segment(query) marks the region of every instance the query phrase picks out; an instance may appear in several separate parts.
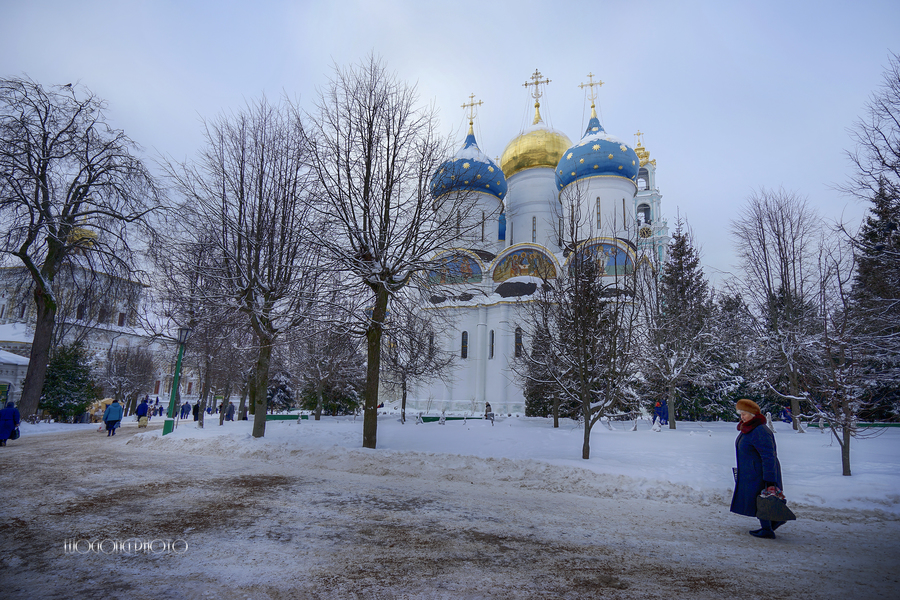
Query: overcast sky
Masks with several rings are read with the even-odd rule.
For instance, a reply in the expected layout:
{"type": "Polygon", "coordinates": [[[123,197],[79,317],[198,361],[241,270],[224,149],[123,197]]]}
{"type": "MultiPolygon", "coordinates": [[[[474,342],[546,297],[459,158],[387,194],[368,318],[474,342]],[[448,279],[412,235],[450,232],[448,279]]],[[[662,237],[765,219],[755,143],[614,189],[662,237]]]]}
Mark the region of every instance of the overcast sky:
{"type": "Polygon", "coordinates": [[[900,3],[895,0],[815,1],[766,0],[537,2],[530,0],[439,4],[425,0],[255,1],[125,0],[0,0],[0,77],[26,75],[43,84],[81,83],[109,102],[111,121],[144,147],[149,158],[163,154],[179,160],[194,156],[203,143],[201,120],[237,110],[263,94],[274,100],[284,92],[309,109],[334,66],[357,63],[374,50],[398,76],[417,85],[423,103],[434,102],[440,111],[442,129],[462,143],[467,123],[462,105],[472,92],[482,102],[475,127],[480,148],[491,157],[499,157],[508,142],[531,122],[533,101],[523,84],[536,69],[551,80],[541,101],[545,120],[577,142],[586,127],[590,103],[580,87],[590,72],[605,83],[597,99],[602,124],[608,132],[632,144],[638,129],[657,164],[657,181],[670,227],[678,210],[688,220],[702,249],[705,269],[716,281],[734,268],[735,251],[728,232],[729,222],[754,190],[781,187],[804,196],[826,217],[858,222],[866,207],[832,189],[846,180],[850,166],[843,152],[852,146],[847,130],[862,113],[868,96],[880,85],[890,51],[900,52],[900,3]]]}

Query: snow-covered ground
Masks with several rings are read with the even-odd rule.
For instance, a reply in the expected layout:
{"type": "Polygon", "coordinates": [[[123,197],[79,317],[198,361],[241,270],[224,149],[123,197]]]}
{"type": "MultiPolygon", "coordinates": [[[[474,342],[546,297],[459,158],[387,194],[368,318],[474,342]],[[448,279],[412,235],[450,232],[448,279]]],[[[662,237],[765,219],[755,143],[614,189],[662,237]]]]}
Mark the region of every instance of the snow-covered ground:
{"type": "Polygon", "coordinates": [[[715,598],[736,596],[766,598],[900,598],[900,428],[890,428],[877,438],[854,441],[851,458],[853,477],[841,477],[840,449],[829,434],[812,429],[801,435],[782,422],[774,424],[787,497],[799,520],[779,530],[778,540],[759,540],[746,534],[757,522],[728,512],[733,480],[735,423],[678,423],[678,430],[651,431],[647,422],[595,426],[589,460],[580,459],[583,430],[566,420],[558,430],[548,420],[510,417],[491,423],[482,419],[401,425],[394,414],[379,418],[377,450],[361,449],[362,418],[268,422],[265,438],[250,437],[250,422],[210,423],[201,431],[189,420],[163,438],[156,418],[147,432],[127,422],[114,439],[97,432],[97,425],[23,425],[21,439],[0,450],[3,488],[19,490],[1,509],[4,537],[14,534],[17,542],[0,551],[0,578],[9,578],[15,597],[88,597],[90,590],[106,590],[107,597],[328,598],[715,598]],[[128,539],[181,539],[185,552],[63,552],[63,539],[128,539]]]}

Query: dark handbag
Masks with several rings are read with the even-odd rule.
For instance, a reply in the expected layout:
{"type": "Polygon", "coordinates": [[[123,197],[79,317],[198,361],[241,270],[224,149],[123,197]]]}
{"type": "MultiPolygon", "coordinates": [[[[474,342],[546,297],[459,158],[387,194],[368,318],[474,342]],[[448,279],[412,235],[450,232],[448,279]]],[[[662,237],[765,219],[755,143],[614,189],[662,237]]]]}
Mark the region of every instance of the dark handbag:
{"type": "Polygon", "coordinates": [[[9,438],[11,440],[15,440],[19,439],[20,435],[20,431],[18,427],[17,427],[12,430],[12,431],[9,438]]]}
{"type": "Polygon", "coordinates": [[[765,496],[761,495],[757,497],[757,512],[756,516],[758,519],[772,521],[783,521],[796,520],[796,516],[787,506],[785,500],[779,498],[775,495],[765,496]]]}

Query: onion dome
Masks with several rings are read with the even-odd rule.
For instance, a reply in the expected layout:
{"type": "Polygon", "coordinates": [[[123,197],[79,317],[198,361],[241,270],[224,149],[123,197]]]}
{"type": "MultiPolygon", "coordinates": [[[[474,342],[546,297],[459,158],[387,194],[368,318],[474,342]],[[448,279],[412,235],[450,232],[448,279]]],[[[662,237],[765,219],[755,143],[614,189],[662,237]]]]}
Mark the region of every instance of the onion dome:
{"type": "Polygon", "coordinates": [[[431,194],[435,198],[451,192],[456,192],[465,190],[485,193],[502,200],[506,194],[508,186],[503,172],[498,165],[478,148],[470,121],[469,131],[463,148],[452,158],[442,163],[431,181],[431,194]]]}
{"type": "Polygon", "coordinates": [[[541,167],[555,169],[561,157],[571,145],[571,141],[565,134],[547,127],[539,122],[509,142],[502,155],[500,163],[508,178],[525,169],[541,167]]]}
{"type": "Polygon", "coordinates": [[[649,163],[656,167],[656,160],[649,158],[650,154],[642,145],[641,136],[643,135],[639,130],[635,135],[637,136],[638,140],[636,145],[634,149],[636,153],[639,158],[639,163],[641,167],[642,167],[649,163]]]}
{"type": "Polygon", "coordinates": [[[542,167],[555,169],[564,152],[572,145],[570,139],[563,133],[552,129],[544,125],[539,111],[540,103],[535,102],[535,116],[532,126],[507,144],[500,161],[504,173],[509,177],[525,169],[542,167]]]}
{"type": "Polygon", "coordinates": [[[575,181],[595,177],[616,177],[631,180],[634,184],[639,168],[639,158],[633,149],[617,138],[606,133],[600,123],[593,105],[591,117],[584,135],[579,143],[567,149],[556,167],[556,176],[557,186],[560,191],[575,181]]]}

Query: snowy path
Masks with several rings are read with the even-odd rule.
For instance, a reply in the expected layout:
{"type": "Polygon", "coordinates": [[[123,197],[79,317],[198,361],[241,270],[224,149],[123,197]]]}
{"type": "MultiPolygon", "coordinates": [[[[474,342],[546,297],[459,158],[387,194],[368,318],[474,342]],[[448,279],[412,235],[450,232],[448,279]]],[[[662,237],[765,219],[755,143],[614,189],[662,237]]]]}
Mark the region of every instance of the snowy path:
{"type": "Polygon", "coordinates": [[[192,453],[160,451],[166,444],[126,424],[114,439],[90,430],[25,437],[1,449],[3,502],[0,511],[0,586],[4,598],[209,598],[512,599],[577,598],[896,598],[900,589],[900,522],[850,510],[823,512],[784,527],[777,540],[758,540],[746,534],[755,521],[728,513],[727,503],[690,506],[679,499],[667,502],[589,493],[591,472],[572,494],[571,472],[554,481],[553,471],[542,472],[540,484],[510,473],[508,461],[468,457],[455,468],[452,456],[444,469],[433,469],[433,454],[391,453],[388,465],[380,452],[327,448],[328,459],[297,452],[278,460],[231,454],[221,445],[205,444],[192,453]],[[64,552],[66,539],[129,540],[184,539],[175,552],[115,554],[64,552]]]}

